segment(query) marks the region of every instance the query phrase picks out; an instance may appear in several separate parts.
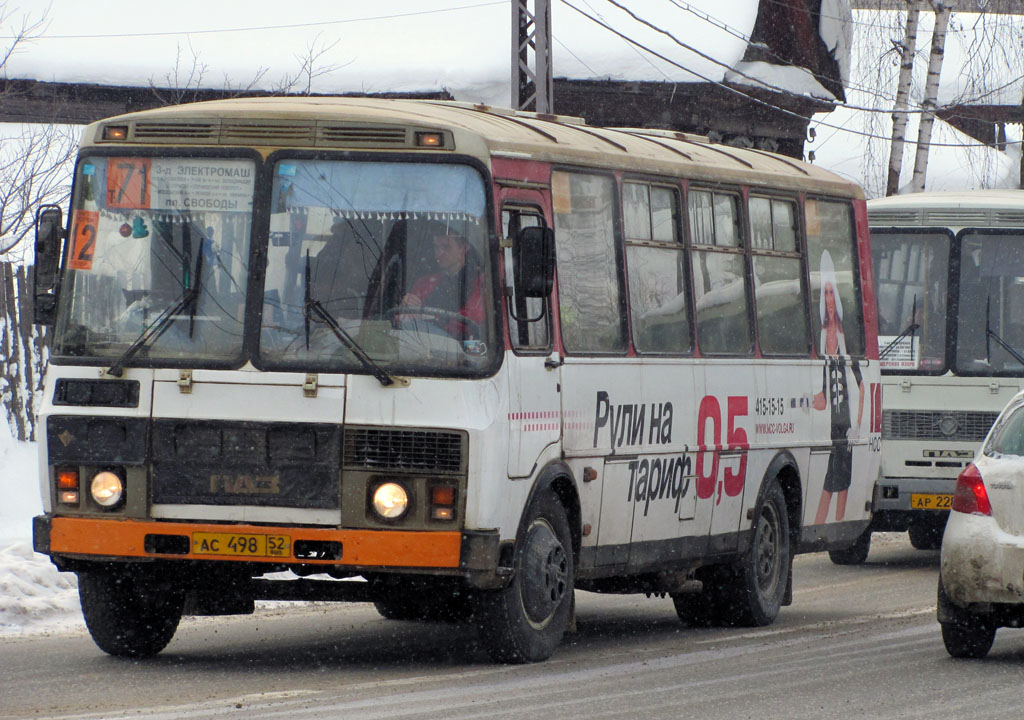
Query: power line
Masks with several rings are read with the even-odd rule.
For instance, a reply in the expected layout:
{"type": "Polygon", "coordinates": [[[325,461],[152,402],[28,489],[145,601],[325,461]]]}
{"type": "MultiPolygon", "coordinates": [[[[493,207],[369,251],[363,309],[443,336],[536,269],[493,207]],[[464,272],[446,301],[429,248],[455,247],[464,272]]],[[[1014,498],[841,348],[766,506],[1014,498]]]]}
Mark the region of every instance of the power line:
{"type": "MultiPolygon", "coordinates": [[[[564,4],[598,25],[660,59],[726,91],[742,97],[755,104],[766,107],[777,112],[797,118],[803,121],[810,121],[808,117],[765,101],[718,81],[714,80],[663,55],[596,18],[577,7],[567,0],[561,0],[564,4]]],[[[889,141],[891,138],[861,131],[851,130],[820,121],[817,125],[877,140],[889,141]]],[[[989,145],[981,143],[943,143],[929,142],[928,147],[947,147],[964,148],[971,147],[988,148],[989,145]]],[[[1008,141],[1006,145],[1020,145],[1021,141],[1008,141]]],[[[864,109],[873,112],[892,112],[873,109],[864,109]]],[[[772,87],[758,80],[754,80],[767,87],[772,87]]],[[[848,109],[859,110],[861,108],[849,107],[848,109]]],[[[786,93],[800,97],[805,97],[792,93],[786,93]]],[[[700,51],[692,50],[698,54],[703,55],[700,51]]],[[[684,43],[678,43],[689,49],[684,43]]]]}
{"type": "MultiPolygon", "coordinates": [[[[304,23],[232,28],[122,33],[51,35],[34,36],[32,40],[60,40],[149,37],[210,34],[219,33],[233,33],[317,27],[361,22],[387,20],[458,11],[498,5],[507,5],[509,0],[490,0],[492,1],[453,7],[376,16],[304,23]]],[[[15,36],[0,36],[4,40],[13,40],[22,38],[15,36]]]]}
{"type": "MultiPolygon", "coordinates": [[[[719,28],[748,43],[752,42],[752,38],[741,31],[734,28],[703,11],[697,10],[682,0],[667,0],[676,6],[719,28]]],[[[953,105],[958,106],[981,100],[1024,80],[1024,73],[992,89],[980,93],[953,105]]],[[[865,87],[850,83],[846,87],[888,102],[895,102],[895,98],[890,95],[865,87]]],[[[891,110],[876,108],[864,108],[844,104],[842,105],[851,109],[861,109],[872,112],[891,113],[891,110]]],[[[765,47],[766,53],[777,60],[784,61],[784,64],[789,64],[787,59],[765,47]]],[[[808,71],[816,80],[831,79],[807,68],[801,68],[808,71]]],[[[913,113],[925,112],[921,110],[914,111],[906,110],[900,112],[913,113]]],[[[854,23],[873,28],[877,26],[864,23],[854,23]]],[[[774,88],[782,92],[786,91],[781,88],[774,88]]]]}

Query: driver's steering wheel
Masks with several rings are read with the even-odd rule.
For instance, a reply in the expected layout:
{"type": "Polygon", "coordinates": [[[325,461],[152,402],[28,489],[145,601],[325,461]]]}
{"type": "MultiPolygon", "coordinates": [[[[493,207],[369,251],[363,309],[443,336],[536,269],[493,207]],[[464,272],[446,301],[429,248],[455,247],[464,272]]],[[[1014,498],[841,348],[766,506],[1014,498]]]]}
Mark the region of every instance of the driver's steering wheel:
{"type": "Polygon", "coordinates": [[[454,321],[462,324],[467,334],[478,338],[482,337],[481,327],[477,322],[466,316],[456,312],[429,306],[403,306],[393,307],[385,312],[385,316],[395,323],[400,315],[421,316],[430,316],[434,319],[431,323],[450,335],[446,327],[446,324],[438,321],[454,321]]]}

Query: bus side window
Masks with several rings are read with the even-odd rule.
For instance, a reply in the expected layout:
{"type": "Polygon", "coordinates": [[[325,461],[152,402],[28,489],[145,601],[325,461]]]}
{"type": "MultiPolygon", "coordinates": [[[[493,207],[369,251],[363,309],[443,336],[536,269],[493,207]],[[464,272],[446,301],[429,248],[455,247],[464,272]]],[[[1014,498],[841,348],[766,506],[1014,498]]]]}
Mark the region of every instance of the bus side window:
{"type": "Polygon", "coordinates": [[[560,322],[563,346],[570,353],[623,353],[626,349],[623,291],[617,251],[616,224],[617,189],[614,179],[609,176],[557,171],[552,173],[552,181],[560,322]]]}
{"type": "Polygon", "coordinates": [[[749,319],[746,278],[746,264],[739,221],[738,196],[734,194],[691,189],[688,194],[688,211],[693,249],[693,276],[698,345],[704,353],[747,354],[752,350],[752,336],[749,319]]]}
{"type": "Polygon", "coordinates": [[[759,346],[764,355],[806,355],[810,347],[806,310],[806,298],[797,238],[796,209],[794,202],[782,199],[751,196],[748,204],[753,258],[754,290],[759,346]]]}
{"type": "Polygon", "coordinates": [[[639,352],[676,353],[688,351],[692,347],[689,313],[689,291],[686,279],[685,250],[679,236],[679,205],[676,191],[671,188],[627,181],[623,186],[623,220],[626,243],[626,255],[630,302],[635,347],[639,352]]]}
{"type": "MultiPolygon", "coordinates": [[[[526,298],[517,293],[515,286],[512,248],[504,248],[505,285],[510,291],[508,298],[509,308],[508,321],[512,346],[515,350],[530,351],[547,351],[550,347],[550,302],[548,298],[526,298]]],[[[528,207],[505,206],[502,211],[502,238],[514,238],[522,228],[545,226],[540,209],[528,207]]]]}
{"type": "MultiPolygon", "coordinates": [[[[822,298],[822,283],[834,282],[836,294],[836,313],[840,322],[843,343],[840,347],[847,355],[862,356],[865,348],[863,315],[861,309],[860,276],[852,208],[849,202],[809,199],[805,203],[805,211],[811,295],[811,311],[813,335],[817,339],[821,334],[826,302],[822,298]]],[[[822,352],[821,344],[816,342],[817,349],[822,352]]]]}

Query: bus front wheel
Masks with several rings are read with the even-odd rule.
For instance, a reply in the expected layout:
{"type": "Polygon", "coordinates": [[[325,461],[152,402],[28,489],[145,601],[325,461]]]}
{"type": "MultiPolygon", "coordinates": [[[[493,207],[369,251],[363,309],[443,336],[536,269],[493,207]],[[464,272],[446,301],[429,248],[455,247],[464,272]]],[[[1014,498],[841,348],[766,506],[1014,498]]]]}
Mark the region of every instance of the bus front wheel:
{"type": "Polygon", "coordinates": [[[181,588],[158,580],[152,572],[128,565],[78,572],[79,595],[86,625],[96,645],[111,656],[148,657],[159,653],[171,640],[181,619],[185,595],[181,588]]]}
{"type": "Polygon", "coordinates": [[[574,561],[570,530],[565,510],[553,493],[545,491],[531,503],[517,539],[512,582],[503,589],[480,594],[475,616],[481,641],[494,661],[510,663],[525,663],[545,660],[552,654],[561,641],[570,621],[573,599],[574,561]]]}

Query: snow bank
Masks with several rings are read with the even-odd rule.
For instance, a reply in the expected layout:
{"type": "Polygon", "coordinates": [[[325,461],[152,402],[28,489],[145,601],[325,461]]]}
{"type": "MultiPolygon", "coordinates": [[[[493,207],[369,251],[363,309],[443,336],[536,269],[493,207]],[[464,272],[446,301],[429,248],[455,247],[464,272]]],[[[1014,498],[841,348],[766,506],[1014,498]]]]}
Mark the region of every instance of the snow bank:
{"type": "Polygon", "coordinates": [[[76,576],[71,573],[60,573],[47,557],[34,553],[30,541],[20,541],[0,547],[0,636],[85,629],[79,607],[76,576]]]}

